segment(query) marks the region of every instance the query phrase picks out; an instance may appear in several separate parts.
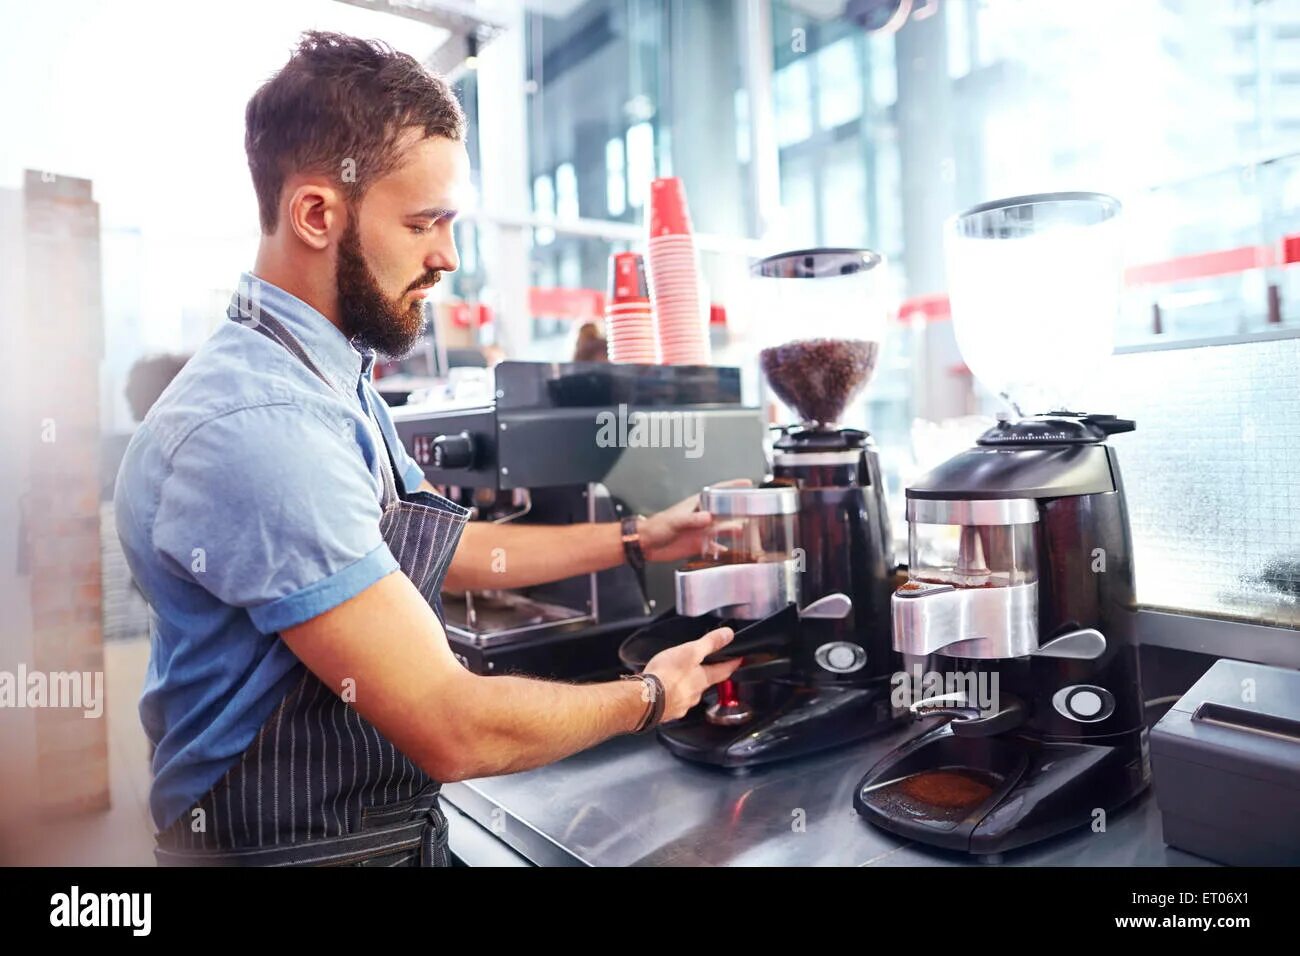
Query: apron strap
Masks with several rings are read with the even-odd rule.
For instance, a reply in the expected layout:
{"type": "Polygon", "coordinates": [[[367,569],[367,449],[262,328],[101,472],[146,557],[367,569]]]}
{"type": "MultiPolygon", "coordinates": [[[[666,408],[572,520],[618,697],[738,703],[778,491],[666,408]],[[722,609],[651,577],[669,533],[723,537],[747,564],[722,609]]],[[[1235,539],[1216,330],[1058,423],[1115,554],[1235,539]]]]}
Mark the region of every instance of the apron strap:
{"type": "MultiPolygon", "coordinates": [[[[299,342],[285,326],[274,317],[265,313],[255,318],[244,308],[233,303],[228,310],[228,317],[240,324],[248,327],[280,345],[300,360],[303,365],[333,391],[338,391],[316,365],[299,342]]],[[[385,508],[400,499],[396,486],[396,463],[382,429],[374,415],[367,410],[367,416],[378,431],[380,440],[385,452],[381,465],[381,474],[384,486],[384,502],[385,508]]]]}

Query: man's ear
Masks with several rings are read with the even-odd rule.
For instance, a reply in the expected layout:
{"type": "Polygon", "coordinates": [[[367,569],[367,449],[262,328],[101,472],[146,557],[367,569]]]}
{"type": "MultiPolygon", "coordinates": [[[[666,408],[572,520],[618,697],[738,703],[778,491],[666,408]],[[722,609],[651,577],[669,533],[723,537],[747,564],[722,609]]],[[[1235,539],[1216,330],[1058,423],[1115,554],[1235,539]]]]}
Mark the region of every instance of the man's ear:
{"type": "Polygon", "coordinates": [[[305,182],[296,186],[290,195],[285,218],[297,237],[311,248],[320,251],[330,246],[331,235],[345,224],[343,197],[339,191],[327,184],[319,182],[305,182]]]}

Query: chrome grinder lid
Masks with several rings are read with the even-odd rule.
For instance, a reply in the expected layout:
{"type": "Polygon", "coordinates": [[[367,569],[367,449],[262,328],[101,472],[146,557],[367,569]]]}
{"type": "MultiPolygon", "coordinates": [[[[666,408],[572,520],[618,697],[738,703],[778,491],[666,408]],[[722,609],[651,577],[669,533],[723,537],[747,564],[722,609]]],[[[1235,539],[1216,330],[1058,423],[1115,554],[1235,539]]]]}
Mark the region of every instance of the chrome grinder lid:
{"type": "Polygon", "coordinates": [[[777,515],[796,514],[798,510],[798,490],[792,486],[781,486],[764,488],[707,486],[700,493],[700,509],[715,515],[741,516],[777,515]]]}

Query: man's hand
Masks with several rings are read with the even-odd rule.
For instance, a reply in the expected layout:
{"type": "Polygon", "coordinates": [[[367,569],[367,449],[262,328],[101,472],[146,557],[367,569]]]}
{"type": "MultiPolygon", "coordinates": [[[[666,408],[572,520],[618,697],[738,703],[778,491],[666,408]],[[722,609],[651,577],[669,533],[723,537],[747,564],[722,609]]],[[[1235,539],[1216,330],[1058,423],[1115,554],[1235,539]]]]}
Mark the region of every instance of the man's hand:
{"type": "Polygon", "coordinates": [[[734,632],[729,628],[718,628],[698,639],[666,650],[654,656],[643,670],[658,677],[665,688],[666,699],[663,722],[679,719],[699,702],[705,690],[729,677],[743,663],[741,658],[710,665],[702,665],[703,659],[723,648],[733,640],[734,632]]]}
{"type": "MultiPolygon", "coordinates": [[[[699,495],[695,494],[672,506],[645,519],[640,526],[641,548],[648,561],[669,561],[700,554],[712,517],[708,512],[699,511],[699,495]]],[[[712,487],[744,487],[753,485],[749,479],[733,479],[717,483],[712,487]]]]}
{"type": "MultiPolygon", "coordinates": [[[[616,567],[624,563],[625,553],[618,521],[595,526],[580,521],[566,526],[471,521],[466,525],[444,582],[443,591],[516,589],[616,567]]],[[[713,516],[698,510],[698,495],[694,495],[638,523],[642,549],[648,561],[669,561],[700,554],[713,516]]],[[[716,485],[740,487],[753,485],[749,479],[733,479],[716,485]]]]}

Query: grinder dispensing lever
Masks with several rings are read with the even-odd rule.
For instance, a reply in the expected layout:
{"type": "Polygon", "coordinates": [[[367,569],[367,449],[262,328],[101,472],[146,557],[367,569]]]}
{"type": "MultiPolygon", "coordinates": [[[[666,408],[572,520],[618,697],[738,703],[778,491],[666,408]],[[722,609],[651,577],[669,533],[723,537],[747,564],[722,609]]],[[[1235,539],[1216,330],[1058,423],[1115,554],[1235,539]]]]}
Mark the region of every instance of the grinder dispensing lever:
{"type": "Polygon", "coordinates": [[[732,642],[723,649],[705,658],[703,663],[712,664],[763,651],[788,651],[797,637],[799,621],[804,619],[835,620],[846,618],[852,612],[852,603],[847,595],[837,592],[824,596],[800,610],[792,603],[782,610],[761,620],[737,628],[732,642]]]}
{"type": "Polygon", "coordinates": [[[938,715],[946,715],[952,717],[950,724],[953,735],[965,737],[981,737],[999,734],[1017,727],[1024,721],[1026,713],[1023,703],[1017,698],[1008,694],[1000,694],[995,710],[990,711],[971,699],[964,690],[920,699],[909,706],[909,711],[917,719],[938,715]]]}

